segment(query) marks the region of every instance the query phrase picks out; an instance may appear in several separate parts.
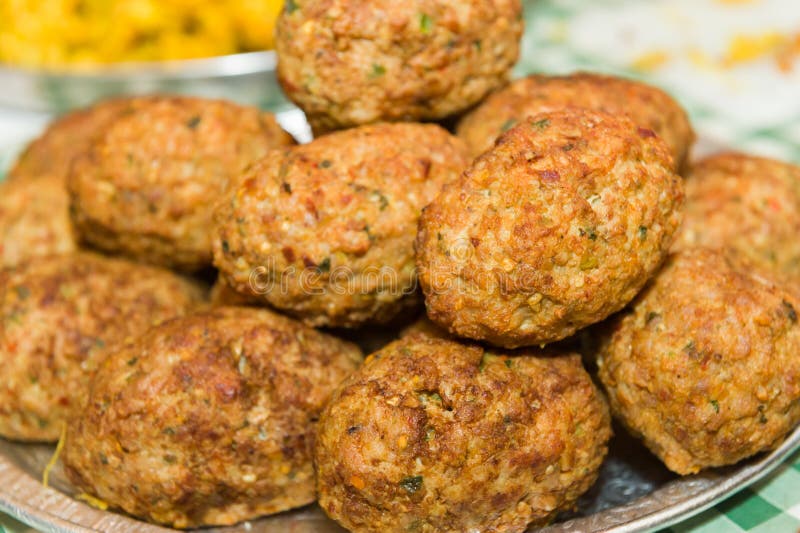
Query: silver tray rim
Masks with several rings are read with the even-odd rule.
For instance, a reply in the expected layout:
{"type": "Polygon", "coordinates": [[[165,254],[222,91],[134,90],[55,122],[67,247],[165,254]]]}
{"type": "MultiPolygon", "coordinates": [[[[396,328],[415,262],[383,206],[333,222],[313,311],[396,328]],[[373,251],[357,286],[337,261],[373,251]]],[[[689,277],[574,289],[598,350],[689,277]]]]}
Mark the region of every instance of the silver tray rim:
{"type": "Polygon", "coordinates": [[[695,475],[683,477],[669,482],[647,495],[625,504],[585,517],[566,521],[541,529],[542,533],[593,531],[608,533],[627,533],[660,530],[697,515],[767,477],[800,449],[800,426],[796,426],[778,447],[771,451],[728,467],[707,470],[695,475]],[[689,493],[688,497],[680,498],[681,493],[689,493]],[[586,528],[594,524],[602,527],[586,528]]]}
{"type": "MultiPolygon", "coordinates": [[[[726,474],[714,469],[695,475],[677,479],[666,484],[647,495],[622,506],[614,507],[592,515],[554,524],[540,531],[548,533],[590,531],[609,533],[630,533],[664,528],[696,515],[767,476],[800,448],[800,427],[797,427],[778,448],[765,455],[740,466],[728,467],[726,474]]],[[[0,440],[0,510],[19,520],[43,531],[55,533],[91,533],[104,530],[91,526],[101,523],[111,515],[116,525],[126,524],[132,532],[151,533],[171,531],[165,528],[139,521],[125,515],[95,509],[52,488],[43,487],[38,479],[34,479],[6,456],[4,450],[7,441],[0,440]]]]}

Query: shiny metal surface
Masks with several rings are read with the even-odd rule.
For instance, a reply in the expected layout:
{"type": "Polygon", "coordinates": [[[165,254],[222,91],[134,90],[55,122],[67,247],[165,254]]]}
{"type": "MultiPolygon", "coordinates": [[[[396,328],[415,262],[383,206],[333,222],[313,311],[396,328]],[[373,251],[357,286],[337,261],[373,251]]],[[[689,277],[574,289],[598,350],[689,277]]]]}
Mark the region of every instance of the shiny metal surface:
{"type": "Polygon", "coordinates": [[[564,521],[539,531],[550,533],[594,531],[608,533],[625,533],[654,530],[663,528],[695,515],[762,479],[800,448],[800,426],[774,451],[734,466],[703,472],[697,475],[674,479],[666,483],[647,495],[624,504],[584,517],[564,521]]]}
{"type": "Polygon", "coordinates": [[[189,60],[120,64],[84,72],[31,70],[0,64],[0,105],[21,109],[52,112],[60,112],[87,105],[99,99],[115,95],[160,92],[191,94],[200,96],[224,98],[246,104],[258,105],[272,109],[279,109],[288,105],[279,89],[275,76],[276,57],[273,51],[265,51],[189,60]]]}
{"type": "MultiPolygon", "coordinates": [[[[778,449],[737,466],[712,471],[679,479],[669,472],[637,442],[618,430],[611,451],[597,484],[580,502],[580,513],[571,517],[567,516],[543,531],[550,533],[595,531],[613,533],[645,531],[664,527],[696,514],[762,478],[800,447],[800,427],[778,449]]],[[[41,473],[53,450],[51,446],[18,444],[0,440],[0,509],[44,531],[67,533],[103,531],[153,533],[167,530],[120,514],[98,510],[68,496],[74,494],[59,465],[51,475],[51,488],[44,488],[40,482],[41,473]]],[[[264,533],[336,533],[344,531],[327,518],[317,506],[310,507],[232,527],[202,530],[217,533],[257,532],[264,533]]]]}

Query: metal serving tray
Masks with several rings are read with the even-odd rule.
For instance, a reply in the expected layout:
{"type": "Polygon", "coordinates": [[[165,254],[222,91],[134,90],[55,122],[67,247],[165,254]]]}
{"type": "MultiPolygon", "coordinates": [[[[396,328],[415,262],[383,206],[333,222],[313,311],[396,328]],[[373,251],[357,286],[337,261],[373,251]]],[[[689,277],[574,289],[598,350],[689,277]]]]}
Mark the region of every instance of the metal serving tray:
{"type": "MultiPolygon", "coordinates": [[[[669,472],[639,443],[626,435],[622,429],[616,428],[616,435],[612,441],[610,454],[602,469],[599,481],[579,502],[579,511],[571,516],[564,516],[558,522],[543,530],[549,533],[592,531],[614,533],[645,531],[664,527],[696,514],[764,477],[800,447],[800,428],[796,429],[782,445],[772,452],[735,466],[680,478],[669,472]]],[[[53,446],[16,444],[0,439],[0,509],[43,531],[62,533],[82,533],[100,531],[112,531],[122,533],[151,533],[169,531],[114,512],[98,510],[67,496],[74,493],[58,465],[51,474],[51,488],[44,488],[40,482],[42,471],[53,452],[53,446]]],[[[226,528],[202,529],[203,533],[226,533],[253,532],[260,533],[336,533],[345,531],[325,516],[319,507],[313,506],[226,528]]]]}
{"type": "MultiPolygon", "coordinates": [[[[577,512],[560,516],[556,523],[544,529],[547,533],[570,532],[593,532],[624,533],[660,529],[695,515],[766,476],[800,448],[800,426],[777,449],[734,466],[718,469],[687,477],[679,477],[669,471],[636,440],[619,427],[615,427],[615,436],[611,442],[609,456],[603,466],[598,482],[579,502],[577,512]]],[[[170,531],[115,512],[98,510],[70,497],[75,492],[65,479],[59,463],[50,476],[51,488],[44,488],[40,482],[42,472],[53,452],[53,446],[19,444],[0,439],[0,509],[43,531],[63,533],[110,531],[125,533],[150,533],[170,531]]],[[[319,507],[314,505],[231,527],[200,530],[209,533],[255,532],[260,533],[337,533],[345,531],[326,517],[319,507]]],[[[300,141],[310,141],[310,131],[302,113],[297,108],[277,113],[280,123],[300,141]]],[[[718,146],[701,138],[694,153],[704,154],[719,150],[718,146]]],[[[360,339],[368,352],[387,339],[360,339]]]]}

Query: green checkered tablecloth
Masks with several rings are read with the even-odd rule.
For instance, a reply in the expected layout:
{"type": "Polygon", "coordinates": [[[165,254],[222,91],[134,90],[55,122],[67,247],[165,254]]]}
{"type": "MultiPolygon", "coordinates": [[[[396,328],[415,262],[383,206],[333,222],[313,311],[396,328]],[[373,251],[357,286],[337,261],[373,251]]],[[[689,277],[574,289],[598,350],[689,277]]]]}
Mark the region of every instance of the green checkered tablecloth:
{"type": "Polygon", "coordinates": [[[759,533],[795,533],[800,531],[800,452],[797,452],[767,479],[739,493],[700,515],[671,527],[668,531],[680,532],[689,531],[696,533],[754,532],[759,533]]]}
{"type": "Polygon", "coordinates": [[[0,514],[0,533],[23,533],[34,532],[35,530],[26,525],[11,518],[5,515],[0,514]]]}
{"type": "MultiPolygon", "coordinates": [[[[528,2],[524,55],[517,69],[518,76],[537,71],[560,73],[579,69],[598,70],[641,78],[669,90],[688,108],[700,137],[714,144],[800,163],[800,59],[800,1],[791,0],[535,0],[528,2]]],[[[737,532],[790,533],[800,532],[800,451],[766,479],[693,518],[664,531],[704,533],[733,533],[737,532]]],[[[47,120],[47,116],[0,109],[0,169],[6,168],[23,141],[38,131],[47,120]]],[[[0,513],[0,532],[20,533],[34,530],[0,513]]]]}

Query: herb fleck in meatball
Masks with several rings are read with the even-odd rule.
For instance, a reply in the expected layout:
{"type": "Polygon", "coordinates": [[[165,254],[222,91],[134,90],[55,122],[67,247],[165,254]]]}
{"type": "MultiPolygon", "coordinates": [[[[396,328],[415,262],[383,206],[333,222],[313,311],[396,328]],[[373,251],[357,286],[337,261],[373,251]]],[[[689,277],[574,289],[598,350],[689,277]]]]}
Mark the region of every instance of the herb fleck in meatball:
{"type": "Polygon", "coordinates": [[[380,121],[417,120],[437,120],[459,113],[477,103],[493,90],[505,84],[519,53],[519,42],[523,28],[521,0],[419,0],[399,2],[395,0],[295,0],[286,4],[276,28],[276,50],[278,54],[278,77],[287,95],[305,111],[316,133],[380,121]]]}
{"type": "Polygon", "coordinates": [[[21,266],[0,272],[0,384],[0,435],[16,440],[49,441],[58,439],[63,422],[75,412],[89,380],[89,375],[112,346],[138,335],[160,322],[185,313],[202,301],[203,293],[195,285],[168,271],[86,253],[35,258],[21,266]]]}
{"type": "Polygon", "coordinates": [[[544,525],[560,511],[571,508],[579,496],[595,482],[611,433],[608,408],[576,356],[537,351],[498,352],[425,335],[411,334],[368,357],[364,366],[339,387],[319,420],[314,456],[320,505],[333,518],[353,532],[418,531],[524,531],[528,525],[544,525]]]}
{"type": "Polygon", "coordinates": [[[565,76],[549,76],[536,74],[514,81],[507,87],[496,92],[478,107],[462,119],[457,128],[458,136],[466,142],[472,155],[476,157],[491,148],[502,133],[529,116],[566,107],[579,107],[628,116],[638,125],[654,131],[665,141],[672,154],[676,168],[681,169],[687,162],[694,134],[686,112],[673,98],[658,88],[628,79],[589,73],[576,73],[565,76]]]}
{"type": "Polygon", "coordinates": [[[438,126],[407,123],[370,125],[323,136],[308,144],[271,153],[250,170],[215,213],[214,262],[232,288],[241,293],[257,295],[261,301],[298,317],[310,325],[353,327],[365,322],[386,322],[417,301],[413,244],[420,212],[440,191],[444,184],[456,179],[468,164],[462,143],[438,126]]]}
{"type": "Polygon", "coordinates": [[[683,192],[682,179],[672,172],[671,158],[664,142],[650,130],[638,126],[626,117],[575,108],[543,114],[527,119],[502,136],[496,147],[476,160],[460,179],[446,186],[440,196],[422,212],[416,244],[417,262],[429,318],[454,334],[510,348],[558,341],[626,306],[658,268],[668,251],[679,223],[683,192]]]}
{"type": "Polygon", "coordinates": [[[137,517],[180,528],[230,524],[312,503],[315,499],[311,451],[315,423],[332,390],[362,361],[359,348],[268,311],[249,308],[223,307],[168,321],[108,356],[91,381],[87,405],[69,426],[62,456],[68,477],[79,489],[137,517]]]}
{"type": "Polygon", "coordinates": [[[0,267],[12,267],[35,257],[69,253],[75,251],[77,247],[68,211],[69,201],[64,178],[60,176],[43,176],[36,179],[13,179],[0,184],[0,250],[0,267]]]}
{"type": "Polygon", "coordinates": [[[68,182],[71,198],[72,217],[80,238],[96,248],[128,256],[144,262],[190,271],[211,265],[210,225],[213,207],[241,172],[273,148],[292,144],[291,138],[279,126],[271,114],[221,101],[184,97],[159,97],[134,100],[131,109],[100,131],[88,150],[75,159],[68,182]]]}
{"type": "Polygon", "coordinates": [[[733,153],[725,153],[710,157],[696,164],[685,183],[686,193],[685,217],[673,248],[678,251],[696,246],[732,248],[753,262],[770,269],[783,279],[796,282],[800,281],[800,173],[800,167],[768,159],[733,153]]]}
{"type": "Polygon", "coordinates": [[[777,446],[800,421],[800,330],[800,298],[775,285],[752,264],[741,262],[729,254],[699,248],[674,254],[647,289],[636,299],[630,311],[616,320],[609,340],[602,347],[599,358],[600,378],[607,389],[613,412],[672,470],[680,474],[691,474],[705,468],[733,464],[756,453],[777,446]]]}

